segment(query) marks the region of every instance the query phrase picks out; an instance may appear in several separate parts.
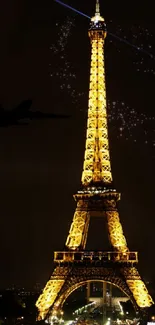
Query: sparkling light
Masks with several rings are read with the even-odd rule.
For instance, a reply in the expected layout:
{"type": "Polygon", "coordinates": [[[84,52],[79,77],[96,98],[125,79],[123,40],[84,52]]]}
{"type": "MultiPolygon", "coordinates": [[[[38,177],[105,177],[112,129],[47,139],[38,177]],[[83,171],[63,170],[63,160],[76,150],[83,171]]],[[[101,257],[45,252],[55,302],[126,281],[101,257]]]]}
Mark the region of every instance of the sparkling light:
{"type": "Polygon", "coordinates": [[[69,62],[66,50],[66,45],[67,47],[69,37],[71,36],[72,30],[74,26],[74,19],[69,18],[68,16],[63,24],[61,24],[57,23],[58,34],[57,35],[57,39],[56,43],[51,45],[50,48],[51,58],[51,62],[57,62],[57,64],[52,65],[52,63],[49,64],[50,70],[50,76],[56,80],[57,79],[59,80],[60,84],[60,90],[63,91],[67,92],[71,97],[74,97],[75,93],[75,87],[73,90],[73,82],[75,78],[76,80],[76,76],[72,67],[71,62],[69,62]]]}

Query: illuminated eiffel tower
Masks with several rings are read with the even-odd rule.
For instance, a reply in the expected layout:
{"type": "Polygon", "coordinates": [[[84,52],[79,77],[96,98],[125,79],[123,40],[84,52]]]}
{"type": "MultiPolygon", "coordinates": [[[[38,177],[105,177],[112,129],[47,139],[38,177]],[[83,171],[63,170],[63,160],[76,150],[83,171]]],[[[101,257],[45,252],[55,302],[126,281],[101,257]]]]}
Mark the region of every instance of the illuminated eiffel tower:
{"type": "Polygon", "coordinates": [[[66,242],[66,251],[54,252],[54,258],[55,268],[51,277],[45,287],[36,304],[39,312],[39,319],[44,319],[50,315],[57,315],[61,314],[64,302],[71,293],[79,287],[92,281],[98,281],[107,282],[117,286],[128,296],[133,304],[136,311],[146,311],[153,303],[152,299],[148,292],[146,287],[140,276],[136,266],[138,261],[137,252],[130,252],[128,248],[119,217],[117,206],[117,202],[120,198],[120,195],[113,187],[109,148],[107,120],[106,99],[105,73],[104,64],[104,43],[106,36],[106,27],[104,19],[100,16],[99,0],[96,0],[96,12],[90,23],[89,34],[91,45],[91,58],[90,79],[89,102],[85,152],[82,179],[82,188],[74,196],[77,206],[66,242]],[[111,251],[102,251],[94,252],[85,250],[88,232],[89,223],[92,216],[100,216],[106,219],[111,251]]]}

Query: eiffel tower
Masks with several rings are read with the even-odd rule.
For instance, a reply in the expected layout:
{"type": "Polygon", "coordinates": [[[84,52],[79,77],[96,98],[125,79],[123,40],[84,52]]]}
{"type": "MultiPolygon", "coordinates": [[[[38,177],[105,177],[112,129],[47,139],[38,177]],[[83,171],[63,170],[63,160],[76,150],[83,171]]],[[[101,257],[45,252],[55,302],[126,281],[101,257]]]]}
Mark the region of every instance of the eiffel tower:
{"type": "Polygon", "coordinates": [[[138,260],[138,256],[137,252],[130,252],[122,228],[117,207],[117,203],[120,199],[120,195],[113,186],[109,148],[107,119],[106,98],[105,73],[104,64],[104,44],[106,36],[106,25],[104,20],[100,13],[99,0],[96,0],[96,12],[90,23],[89,34],[91,45],[91,57],[90,80],[89,101],[85,152],[82,176],[82,184],[81,189],[74,196],[77,205],[66,242],[66,251],[54,252],[54,258],[55,268],[51,277],[38,299],[36,303],[39,313],[38,319],[44,319],[50,315],[60,315],[65,301],[70,294],[79,287],[90,282],[97,281],[108,282],[120,288],[130,299],[134,307],[137,312],[145,312],[153,303],[153,301],[136,267],[138,260]],[[111,251],[85,251],[90,219],[93,216],[99,216],[106,219],[111,251]]]}

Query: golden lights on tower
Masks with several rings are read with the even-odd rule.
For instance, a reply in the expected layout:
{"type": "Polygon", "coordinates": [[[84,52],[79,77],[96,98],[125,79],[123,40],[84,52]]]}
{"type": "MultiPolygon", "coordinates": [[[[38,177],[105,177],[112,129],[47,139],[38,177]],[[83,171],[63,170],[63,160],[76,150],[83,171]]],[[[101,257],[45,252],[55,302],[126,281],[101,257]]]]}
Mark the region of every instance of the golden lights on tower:
{"type": "MultiPolygon", "coordinates": [[[[86,136],[86,140],[82,178],[82,190],[77,193],[74,197],[77,203],[77,206],[66,242],[67,252],[64,252],[65,259],[63,267],[57,265],[50,279],[47,283],[42,293],[38,299],[36,305],[39,311],[39,319],[44,319],[49,312],[50,308],[53,308],[52,313],[53,315],[59,307],[61,299],[65,299],[65,282],[67,278],[73,280],[69,276],[71,270],[74,266],[74,254],[78,253],[83,254],[85,250],[91,213],[91,211],[101,212],[106,219],[110,243],[112,247],[111,254],[116,254],[117,258],[114,258],[114,268],[115,262],[125,264],[130,254],[121,224],[117,207],[117,202],[120,198],[119,193],[112,189],[112,178],[110,156],[108,134],[106,95],[105,70],[104,63],[104,44],[106,36],[106,27],[104,19],[100,14],[99,0],[96,0],[96,12],[90,23],[89,35],[91,43],[91,59],[88,115],[86,136]],[[66,266],[67,257],[69,262],[70,266],[66,266]]],[[[126,285],[138,307],[143,308],[150,307],[153,303],[152,299],[148,292],[146,287],[132,261],[128,261],[128,267],[121,267],[121,275],[126,285]]]]}
{"type": "Polygon", "coordinates": [[[106,27],[103,19],[100,15],[99,8],[99,4],[97,1],[96,8],[96,14],[91,20],[93,28],[89,30],[89,35],[91,42],[91,58],[90,79],[89,98],[87,127],[86,142],[83,171],[82,176],[82,183],[85,187],[93,183],[95,186],[95,183],[110,184],[112,181],[111,167],[109,149],[108,133],[107,120],[106,97],[105,75],[104,60],[104,40],[106,36],[106,27]]]}

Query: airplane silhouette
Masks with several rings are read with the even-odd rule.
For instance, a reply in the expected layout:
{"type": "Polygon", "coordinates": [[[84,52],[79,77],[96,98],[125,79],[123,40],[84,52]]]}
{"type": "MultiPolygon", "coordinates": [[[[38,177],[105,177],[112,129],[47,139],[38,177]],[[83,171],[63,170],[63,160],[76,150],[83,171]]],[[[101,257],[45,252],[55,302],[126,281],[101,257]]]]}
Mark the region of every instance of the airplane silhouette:
{"type": "Polygon", "coordinates": [[[69,116],[67,115],[58,114],[50,113],[44,113],[40,111],[31,111],[30,108],[32,105],[32,100],[28,99],[23,101],[16,107],[11,110],[4,110],[4,109],[0,104],[0,127],[7,127],[12,125],[16,125],[25,124],[25,120],[32,120],[47,119],[51,118],[52,119],[62,119],[69,118],[69,116]]]}

